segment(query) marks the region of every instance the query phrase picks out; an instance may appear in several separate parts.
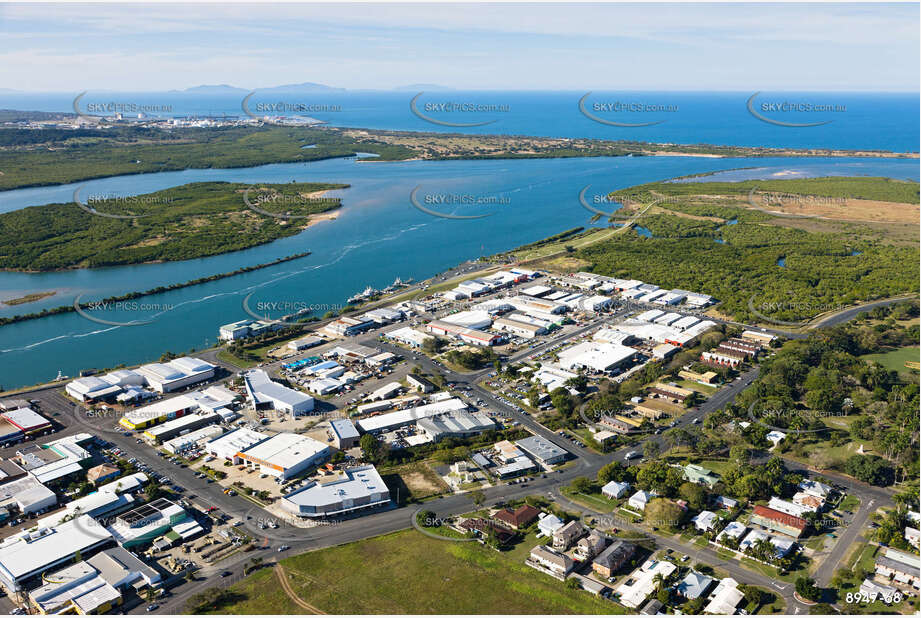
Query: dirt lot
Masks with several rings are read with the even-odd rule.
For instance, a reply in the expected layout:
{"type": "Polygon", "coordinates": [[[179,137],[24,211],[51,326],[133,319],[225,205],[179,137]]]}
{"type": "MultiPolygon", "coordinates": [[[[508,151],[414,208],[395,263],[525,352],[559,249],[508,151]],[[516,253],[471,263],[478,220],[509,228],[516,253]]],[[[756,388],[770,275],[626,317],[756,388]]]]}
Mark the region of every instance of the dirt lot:
{"type": "Polygon", "coordinates": [[[806,199],[806,196],[791,196],[787,198],[774,194],[764,195],[756,194],[753,199],[757,205],[766,210],[782,214],[827,218],[837,220],[872,222],[917,223],[921,210],[917,204],[896,203],[859,199],[845,199],[839,200],[824,198],[806,199]]]}

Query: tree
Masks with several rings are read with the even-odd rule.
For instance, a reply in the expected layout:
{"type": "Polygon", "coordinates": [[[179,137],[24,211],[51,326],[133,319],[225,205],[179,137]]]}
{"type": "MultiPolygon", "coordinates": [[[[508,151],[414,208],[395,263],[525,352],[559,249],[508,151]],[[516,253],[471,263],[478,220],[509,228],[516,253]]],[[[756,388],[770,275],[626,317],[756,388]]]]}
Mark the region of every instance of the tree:
{"type": "Polygon", "coordinates": [[[801,597],[811,601],[817,601],[820,597],[821,591],[815,584],[814,579],[806,577],[799,577],[795,583],[795,590],[801,597]]]}
{"type": "Polygon", "coordinates": [[[687,502],[692,509],[699,511],[703,510],[707,505],[708,499],[708,495],[706,491],[702,486],[695,483],[685,482],[679,488],[678,495],[687,502]]]}
{"type": "Polygon", "coordinates": [[[604,484],[613,481],[619,482],[623,480],[626,470],[625,466],[621,463],[617,461],[613,461],[600,468],[597,474],[597,479],[599,483],[604,484]]]}
{"type": "Polygon", "coordinates": [[[644,444],[643,451],[644,456],[648,459],[654,458],[660,454],[661,448],[658,442],[652,439],[648,439],[644,444]]]}
{"type": "Polygon", "coordinates": [[[566,580],[565,584],[567,588],[575,590],[581,588],[581,584],[579,580],[575,577],[571,577],[566,580]]]}
{"type": "Polygon", "coordinates": [[[679,506],[670,500],[663,498],[654,498],[647,505],[644,512],[644,521],[655,528],[677,528],[683,521],[686,512],[679,506]]]}
{"type": "Polygon", "coordinates": [[[483,491],[477,489],[470,492],[470,498],[478,508],[485,500],[485,495],[483,491]]]}
{"type": "Polygon", "coordinates": [[[588,493],[592,491],[593,487],[593,483],[589,478],[585,477],[578,477],[573,480],[571,485],[574,490],[579,493],[588,493]]]}
{"type": "Polygon", "coordinates": [[[761,605],[764,594],[760,588],[745,584],[740,584],[738,587],[739,591],[742,592],[745,598],[749,603],[753,603],[757,606],[761,605]]]}
{"type": "Polygon", "coordinates": [[[378,439],[372,434],[367,433],[361,436],[359,443],[365,458],[372,462],[376,462],[377,461],[380,449],[380,445],[378,439]]]}
{"type": "Polygon", "coordinates": [[[419,513],[417,517],[417,521],[424,527],[429,527],[433,526],[436,519],[436,514],[432,511],[428,510],[424,510],[419,513]]]}

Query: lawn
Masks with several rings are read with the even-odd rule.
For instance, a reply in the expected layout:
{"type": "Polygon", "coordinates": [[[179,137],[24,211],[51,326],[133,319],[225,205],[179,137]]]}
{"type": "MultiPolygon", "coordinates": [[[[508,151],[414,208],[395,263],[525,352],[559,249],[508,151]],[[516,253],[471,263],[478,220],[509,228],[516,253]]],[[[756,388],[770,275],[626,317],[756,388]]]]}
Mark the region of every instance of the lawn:
{"type": "MultiPolygon", "coordinates": [[[[526,566],[522,561],[474,543],[453,543],[429,538],[415,531],[405,531],[284,559],[282,563],[295,593],[306,602],[328,613],[345,614],[493,614],[500,610],[504,614],[565,614],[624,613],[623,608],[582,591],[569,589],[561,582],[526,566]]],[[[305,612],[282,594],[272,571],[266,569],[232,587],[232,592],[242,595],[242,599],[230,606],[220,608],[218,613],[243,614],[301,614],[305,612]]]]}
{"type": "Polygon", "coordinates": [[[879,363],[887,369],[896,371],[904,377],[910,375],[918,370],[911,370],[905,366],[905,362],[913,362],[918,363],[921,353],[921,348],[917,347],[904,347],[889,352],[865,355],[860,357],[861,359],[869,362],[874,361],[879,363]]]}
{"type": "Polygon", "coordinates": [[[410,501],[418,501],[449,492],[450,488],[438,474],[425,462],[414,462],[408,464],[380,470],[382,477],[394,496],[400,504],[410,501]]]}
{"type": "Polygon", "coordinates": [[[858,508],[860,504],[860,499],[855,495],[851,494],[847,494],[841,501],[837,508],[840,510],[845,510],[855,512],[858,508]]]}

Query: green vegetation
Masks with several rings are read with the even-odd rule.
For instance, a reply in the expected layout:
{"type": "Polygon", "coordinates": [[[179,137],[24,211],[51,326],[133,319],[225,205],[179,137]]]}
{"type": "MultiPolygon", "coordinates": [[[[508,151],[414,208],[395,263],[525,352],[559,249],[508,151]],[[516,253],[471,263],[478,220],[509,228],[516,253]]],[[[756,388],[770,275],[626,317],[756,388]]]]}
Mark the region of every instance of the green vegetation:
{"type": "MultiPolygon", "coordinates": [[[[304,257],[311,254],[308,252],[302,252],[274,260],[270,262],[246,267],[242,267],[236,270],[200,278],[181,283],[158,287],[139,292],[132,292],[122,295],[103,299],[100,303],[113,303],[121,301],[132,300],[142,297],[193,286],[258,270],[304,257]]],[[[0,318],[0,326],[13,323],[64,313],[75,311],[74,305],[70,304],[29,314],[0,318]]],[[[80,303],[81,308],[85,310],[90,309],[94,303],[80,303]]]]}
{"type": "Polygon", "coordinates": [[[881,353],[862,355],[861,359],[871,363],[878,363],[886,369],[891,371],[895,371],[903,377],[918,374],[918,370],[907,367],[905,364],[910,362],[917,363],[921,360],[921,349],[916,346],[909,346],[881,353]]]}
{"type": "Polygon", "coordinates": [[[760,192],[773,192],[790,195],[813,196],[853,199],[862,199],[915,204],[919,204],[919,183],[882,177],[822,177],[816,178],[769,180],[749,180],[737,182],[661,182],[642,185],[617,193],[653,194],[675,196],[713,195],[736,196],[747,196],[753,190],[760,192]]]}
{"type": "Polygon", "coordinates": [[[47,270],[94,267],[161,261],[186,260],[243,249],[299,233],[310,219],[306,216],[337,208],[340,200],[332,198],[311,198],[310,194],[348,186],[339,184],[296,183],[255,186],[248,199],[258,209],[305,218],[288,220],[255,212],[244,203],[244,193],[250,186],[238,183],[209,182],[189,184],[124,200],[109,199],[88,204],[100,213],[134,217],[122,219],[94,215],[72,203],[30,207],[0,215],[0,242],[4,267],[13,270],[47,270]],[[269,199],[257,205],[257,200],[269,199]]]}
{"type": "MultiPolygon", "coordinates": [[[[405,531],[287,558],[282,561],[294,592],[301,599],[327,613],[450,614],[476,614],[495,613],[497,608],[508,614],[575,614],[624,612],[618,606],[580,590],[569,589],[564,583],[536,571],[514,556],[484,547],[477,543],[454,543],[433,539],[414,531],[405,531]]],[[[244,598],[232,605],[208,611],[238,614],[285,614],[302,612],[286,595],[280,594],[274,572],[263,570],[228,589],[244,598]]]]}

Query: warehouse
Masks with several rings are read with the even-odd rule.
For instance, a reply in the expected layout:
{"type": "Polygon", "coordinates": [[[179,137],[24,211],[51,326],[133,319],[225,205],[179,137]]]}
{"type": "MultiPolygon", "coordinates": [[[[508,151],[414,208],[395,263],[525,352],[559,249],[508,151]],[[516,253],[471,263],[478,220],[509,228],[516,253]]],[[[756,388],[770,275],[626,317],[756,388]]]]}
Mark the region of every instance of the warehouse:
{"type": "Polygon", "coordinates": [[[203,443],[214,439],[223,434],[224,430],[218,425],[211,425],[168,440],[163,443],[163,449],[172,454],[182,453],[187,450],[194,449],[203,443]]]}
{"type": "Polygon", "coordinates": [[[628,345],[632,344],[636,341],[636,337],[628,333],[625,333],[613,328],[603,327],[594,333],[592,337],[593,340],[598,342],[615,344],[628,345]]]}
{"type": "Polygon", "coordinates": [[[495,422],[486,415],[479,413],[472,413],[459,410],[427,418],[421,418],[416,425],[427,434],[433,441],[437,442],[446,437],[463,438],[472,436],[496,428],[495,422]]]}
{"type": "Polygon", "coordinates": [[[312,482],[301,489],[285,496],[281,502],[284,509],[298,516],[313,518],[321,518],[353,513],[359,510],[376,508],[389,504],[390,500],[389,490],[378,472],[373,465],[365,465],[345,469],[341,477],[331,482],[322,483],[312,482]]]}
{"type": "Polygon", "coordinates": [[[639,302],[650,303],[654,302],[657,299],[667,294],[666,290],[658,290],[649,292],[642,295],[637,299],[639,302]]]}
{"type": "Polygon", "coordinates": [[[536,461],[546,466],[562,462],[569,453],[560,447],[539,436],[532,436],[514,442],[519,448],[536,461]]]}
{"type": "Polygon", "coordinates": [[[686,299],[686,294],[680,291],[672,290],[654,301],[657,304],[671,306],[678,305],[686,299]]]}
{"type": "Polygon", "coordinates": [[[683,331],[699,323],[701,320],[693,316],[685,316],[670,325],[673,328],[683,331]]]}
{"type": "MultiPolygon", "coordinates": [[[[113,523],[105,528],[121,547],[128,549],[153,542],[159,536],[167,532],[176,525],[184,522],[188,519],[188,515],[182,507],[175,503],[164,498],[159,498],[118,516],[113,523]]],[[[103,529],[98,524],[95,529],[103,529]]]]}
{"type": "Polygon", "coordinates": [[[507,332],[513,335],[527,339],[532,339],[536,337],[547,333],[547,328],[541,325],[534,324],[519,320],[510,316],[506,318],[498,318],[494,321],[493,326],[496,330],[507,332]]]}
{"type": "Polygon", "coordinates": [[[246,465],[252,467],[258,467],[260,472],[274,476],[285,480],[327,459],[330,451],[328,446],[312,438],[291,433],[279,433],[266,440],[237,453],[236,458],[246,465]]]}
{"type": "Polygon", "coordinates": [[[636,349],[624,345],[586,341],[559,352],[559,363],[564,369],[575,370],[581,368],[603,373],[610,372],[631,365],[635,362],[636,349]]]}
{"type": "Polygon", "coordinates": [[[540,300],[523,296],[513,296],[506,301],[517,309],[536,317],[541,317],[547,314],[561,314],[566,312],[566,306],[560,303],[544,300],[540,300]]]}
{"type": "Polygon", "coordinates": [[[363,433],[385,433],[413,423],[420,419],[444,413],[467,409],[466,403],[457,398],[453,398],[446,400],[428,404],[377,416],[361,419],[357,423],[358,429],[363,433]]]}
{"type": "Polygon", "coordinates": [[[651,323],[658,318],[666,314],[665,312],[657,309],[654,309],[643,312],[636,316],[637,320],[651,323]]]}
{"type": "Polygon", "coordinates": [[[446,323],[471,329],[481,330],[489,327],[492,323],[492,317],[487,311],[464,311],[455,314],[451,314],[443,317],[440,321],[446,323]]]}
{"type": "Polygon", "coordinates": [[[422,347],[426,339],[432,339],[432,337],[410,327],[402,327],[384,334],[384,337],[411,347],[418,348],[422,347]]]}
{"type": "Polygon", "coordinates": [[[0,446],[6,446],[18,443],[24,440],[24,434],[20,428],[8,420],[0,416],[0,446]]]}
{"type": "Polygon", "coordinates": [[[358,319],[350,317],[342,317],[324,326],[324,330],[328,333],[339,336],[353,336],[374,328],[375,324],[372,320],[358,319]]]}
{"type": "Polygon", "coordinates": [[[111,400],[123,390],[120,386],[109,383],[99,377],[93,376],[88,376],[75,379],[67,384],[65,389],[68,394],[79,401],[84,402],[111,400]]]}
{"type": "Polygon", "coordinates": [[[210,425],[220,422],[221,417],[217,413],[204,411],[200,412],[188,414],[181,417],[150,428],[145,431],[143,435],[146,440],[151,443],[156,445],[185,433],[210,425]]]}
{"type": "Polygon", "coordinates": [[[26,515],[43,511],[57,505],[57,497],[55,493],[47,488],[32,476],[25,476],[0,485],[0,508],[6,508],[15,507],[21,513],[26,515]]]}
{"type": "Polygon", "coordinates": [[[534,285],[521,289],[520,293],[529,296],[537,298],[542,298],[554,292],[553,288],[543,285],[534,285]]]}
{"type": "Polygon", "coordinates": [[[306,336],[290,342],[287,345],[289,350],[296,352],[311,348],[324,343],[322,338],[315,336],[306,336]]]}
{"type": "Polygon", "coordinates": [[[390,308],[378,308],[369,311],[359,316],[363,319],[369,320],[378,325],[386,325],[398,321],[403,320],[405,316],[402,311],[390,308]]]}
{"type": "Polygon", "coordinates": [[[346,450],[357,446],[359,442],[359,433],[352,421],[346,418],[336,419],[330,421],[330,428],[328,434],[335,447],[341,450],[346,450]]]}
{"type": "Polygon", "coordinates": [[[250,404],[257,410],[271,409],[290,414],[296,418],[314,410],[314,399],[306,394],[272,381],[264,370],[256,369],[243,374],[244,384],[250,404]]]}
{"type": "Polygon", "coordinates": [[[593,312],[597,312],[608,309],[611,307],[613,300],[608,297],[599,295],[596,295],[583,299],[580,304],[582,309],[593,312]]]}
{"type": "Polygon", "coordinates": [[[0,545],[0,581],[7,591],[21,590],[23,582],[39,575],[48,569],[72,560],[77,552],[86,555],[94,549],[112,543],[112,535],[88,515],[81,515],[74,519],[54,527],[21,532],[4,540],[0,545]]]}
{"type": "Polygon", "coordinates": [[[308,391],[321,396],[332,394],[340,390],[343,384],[343,383],[336,379],[332,378],[321,378],[308,382],[305,386],[308,391]]]}
{"type": "Polygon", "coordinates": [[[472,310],[476,311],[485,312],[492,316],[504,314],[515,309],[514,307],[503,299],[499,298],[494,298],[492,299],[488,299],[472,306],[472,310]]]}
{"type": "Polygon", "coordinates": [[[165,363],[153,363],[141,366],[136,372],[145,378],[149,386],[158,392],[162,393],[171,392],[212,378],[216,367],[210,363],[191,357],[181,357],[165,363]]]}
{"type": "Polygon", "coordinates": [[[149,405],[129,411],[119,422],[122,426],[132,430],[143,429],[184,415],[196,411],[199,407],[197,400],[188,395],[184,394],[172,398],[159,401],[149,405]]]}
{"type": "Polygon", "coordinates": [[[653,322],[660,325],[669,326],[681,319],[683,317],[677,313],[666,313],[654,319],[653,322]]]}
{"type": "Polygon", "coordinates": [[[81,433],[62,438],[42,445],[31,445],[18,450],[16,454],[21,466],[39,481],[44,484],[64,481],[83,474],[84,470],[83,463],[90,459],[92,454],[80,445],[94,438],[89,433],[81,433]]]}
{"type": "Polygon", "coordinates": [[[218,458],[231,461],[235,463],[236,454],[269,439],[268,435],[245,428],[239,428],[206,443],[205,447],[208,453],[218,458]]]}

